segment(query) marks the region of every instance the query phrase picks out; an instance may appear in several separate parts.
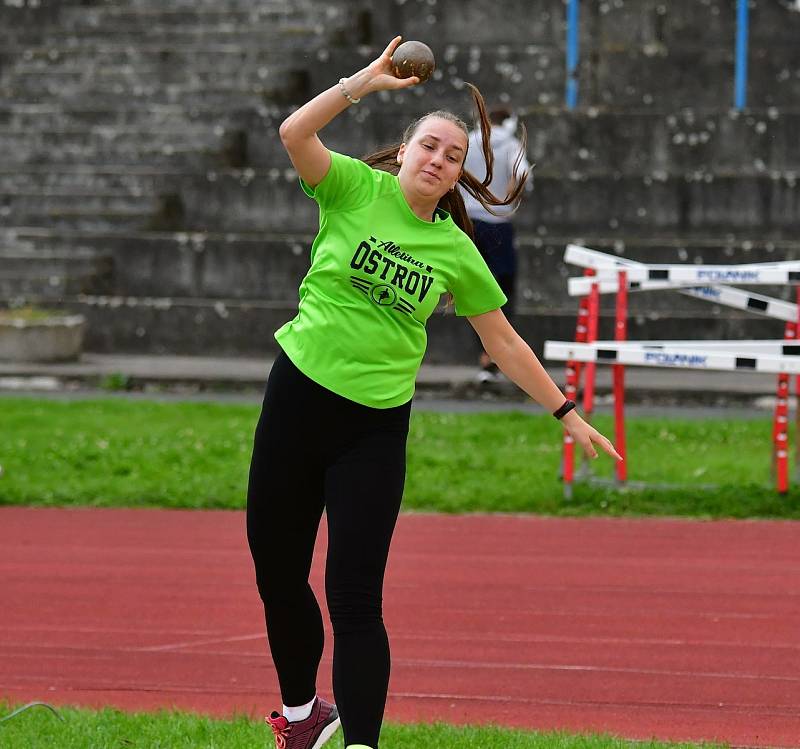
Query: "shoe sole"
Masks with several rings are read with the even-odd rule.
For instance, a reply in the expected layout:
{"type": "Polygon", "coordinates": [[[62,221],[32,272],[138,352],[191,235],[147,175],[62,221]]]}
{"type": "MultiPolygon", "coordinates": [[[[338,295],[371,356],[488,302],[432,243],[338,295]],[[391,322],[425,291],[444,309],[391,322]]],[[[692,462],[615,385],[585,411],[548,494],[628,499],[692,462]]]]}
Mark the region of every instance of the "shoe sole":
{"type": "Polygon", "coordinates": [[[332,736],[340,726],[340,718],[337,717],[335,720],[325,727],[317,740],[310,749],[320,749],[332,736]]]}

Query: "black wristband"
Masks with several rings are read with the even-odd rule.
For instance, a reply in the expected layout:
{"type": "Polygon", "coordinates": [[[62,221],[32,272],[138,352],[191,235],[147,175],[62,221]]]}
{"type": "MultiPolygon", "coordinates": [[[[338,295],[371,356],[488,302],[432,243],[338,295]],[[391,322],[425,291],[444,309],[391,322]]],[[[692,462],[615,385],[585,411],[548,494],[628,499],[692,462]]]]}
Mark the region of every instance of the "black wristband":
{"type": "Polygon", "coordinates": [[[560,420],[570,411],[576,408],[576,402],[567,399],[557,410],[553,412],[553,416],[558,420],[560,420]]]}

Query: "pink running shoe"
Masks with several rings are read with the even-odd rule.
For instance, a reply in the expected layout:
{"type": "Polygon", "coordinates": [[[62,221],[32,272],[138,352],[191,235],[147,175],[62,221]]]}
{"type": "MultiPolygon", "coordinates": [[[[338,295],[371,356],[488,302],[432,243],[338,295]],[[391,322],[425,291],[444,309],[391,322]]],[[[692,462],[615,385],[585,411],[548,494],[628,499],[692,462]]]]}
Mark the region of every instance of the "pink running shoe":
{"type": "Polygon", "coordinates": [[[340,724],[340,720],[336,706],[316,698],[309,717],[303,721],[290,722],[282,715],[274,711],[265,720],[274,732],[277,749],[320,749],[336,731],[340,724]]]}

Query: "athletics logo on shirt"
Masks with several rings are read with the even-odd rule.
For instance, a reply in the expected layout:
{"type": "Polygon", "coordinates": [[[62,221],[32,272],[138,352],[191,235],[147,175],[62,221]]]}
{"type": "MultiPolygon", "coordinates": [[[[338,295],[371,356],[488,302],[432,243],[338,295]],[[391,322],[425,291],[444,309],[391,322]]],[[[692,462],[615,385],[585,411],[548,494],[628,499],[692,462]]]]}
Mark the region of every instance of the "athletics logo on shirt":
{"type": "Polygon", "coordinates": [[[375,303],[381,306],[390,306],[394,304],[397,299],[397,293],[389,286],[385,284],[373,286],[370,296],[375,303]]]}
{"type": "Polygon", "coordinates": [[[350,262],[350,267],[371,276],[376,276],[375,281],[356,276],[350,276],[352,286],[365,294],[378,306],[392,307],[396,311],[409,315],[415,311],[416,307],[398,293],[403,291],[416,298],[420,304],[427,295],[433,283],[432,267],[416,260],[392,242],[378,242],[375,237],[370,237],[369,242],[361,241],[350,262]],[[399,259],[412,264],[415,268],[399,263],[399,259]]]}

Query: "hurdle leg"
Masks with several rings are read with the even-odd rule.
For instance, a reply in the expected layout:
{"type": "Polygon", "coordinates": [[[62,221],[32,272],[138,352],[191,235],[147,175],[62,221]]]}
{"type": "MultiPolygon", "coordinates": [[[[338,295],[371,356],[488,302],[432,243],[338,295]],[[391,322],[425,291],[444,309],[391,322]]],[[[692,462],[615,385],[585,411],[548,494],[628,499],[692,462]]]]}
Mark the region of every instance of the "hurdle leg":
{"type": "MultiPolygon", "coordinates": [[[[615,469],[617,484],[624,484],[627,478],[624,402],[625,391],[624,387],[625,373],[624,365],[613,364],[613,390],[615,421],[615,437],[616,449],[623,459],[616,462],[615,469]]],[[[619,278],[616,305],[615,340],[624,342],[627,338],[627,312],[628,308],[627,289],[627,274],[624,270],[619,272],[619,278]]]]}
{"type": "MultiPolygon", "coordinates": [[[[790,376],[785,373],[778,373],[776,400],[773,423],[773,458],[772,462],[774,478],[776,484],[776,488],[779,493],[786,493],[788,489],[788,400],[790,389],[790,376]]],[[[784,339],[796,338],[796,327],[794,323],[786,322],[784,339]]]]}
{"type": "MultiPolygon", "coordinates": [[[[795,424],[794,437],[795,441],[794,464],[794,475],[795,481],[800,481],[800,375],[795,377],[795,424]]],[[[790,388],[787,384],[787,415],[788,413],[788,400],[790,393],[790,388]]],[[[787,434],[787,451],[789,448],[787,434]]],[[[788,423],[788,414],[787,416],[787,425],[788,423]]]]}
{"type": "MultiPolygon", "coordinates": [[[[772,481],[777,482],[777,444],[778,434],[781,428],[785,428],[786,424],[781,425],[781,420],[788,416],[788,400],[785,404],[789,391],[790,375],[780,372],[777,376],[776,389],[776,399],[773,418],[770,475],[772,481]]],[[[790,340],[796,338],[796,325],[791,322],[786,322],[784,332],[784,340],[790,340]]]]}
{"type": "MultiPolygon", "coordinates": [[[[796,400],[795,407],[795,472],[795,479],[800,481],[800,375],[795,377],[795,396],[796,400]]],[[[793,327],[793,338],[800,336],[800,285],[795,285],[796,295],[796,302],[798,313],[798,319],[793,327]]]]}
{"type": "MultiPolygon", "coordinates": [[[[587,423],[591,423],[593,415],[594,406],[596,362],[586,362],[584,366],[583,417],[587,423]]],[[[593,342],[597,340],[599,319],[599,285],[593,282],[588,299],[587,328],[587,342],[593,342]]],[[[579,475],[584,476],[592,472],[588,461],[584,460],[581,465],[579,475]]]]}
{"type": "Polygon", "coordinates": [[[563,448],[563,474],[562,478],[563,484],[563,496],[565,500],[570,500],[573,496],[574,470],[574,441],[565,429],[564,435],[563,448]]]}
{"type": "MultiPolygon", "coordinates": [[[[574,441],[566,429],[564,429],[563,435],[561,477],[564,487],[564,497],[568,499],[572,497],[572,482],[574,481],[575,465],[575,458],[574,441]]],[[[577,383],[578,373],[577,362],[568,361],[566,369],[566,378],[565,395],[567,399],[574,400],[577,392],[577,383]]]]}
{"type": "MultiPolygon", "coordinates": [[[[565,498],[570,498],[572,491],[571,485],[574,478],[575,456],[573,440],[565,429],[563,438],[562,455],[562,460],[559,478],[563,481],[565,498]]],[[[577,395],[580,385],[582,362],[568,361],[566,365],[566,372],[565,395],[567,399],[577,401],[577,395]]],[[[575,342],[586,342],[588,299],[585,297],[580,299],[578,315],[576,323],[575,342]]]]}
{"type": "Polygon", "coordinates": [[[788,491],[788,448],[787,432],[788,418],[786,405],[789,391],[787,378],[783,387],[779,389],[779,405],[775,408],[778,414],[776,418],[776,432],[774,444],[776,468],[776,487],[778,492],[783,494],[788,491]]]}

